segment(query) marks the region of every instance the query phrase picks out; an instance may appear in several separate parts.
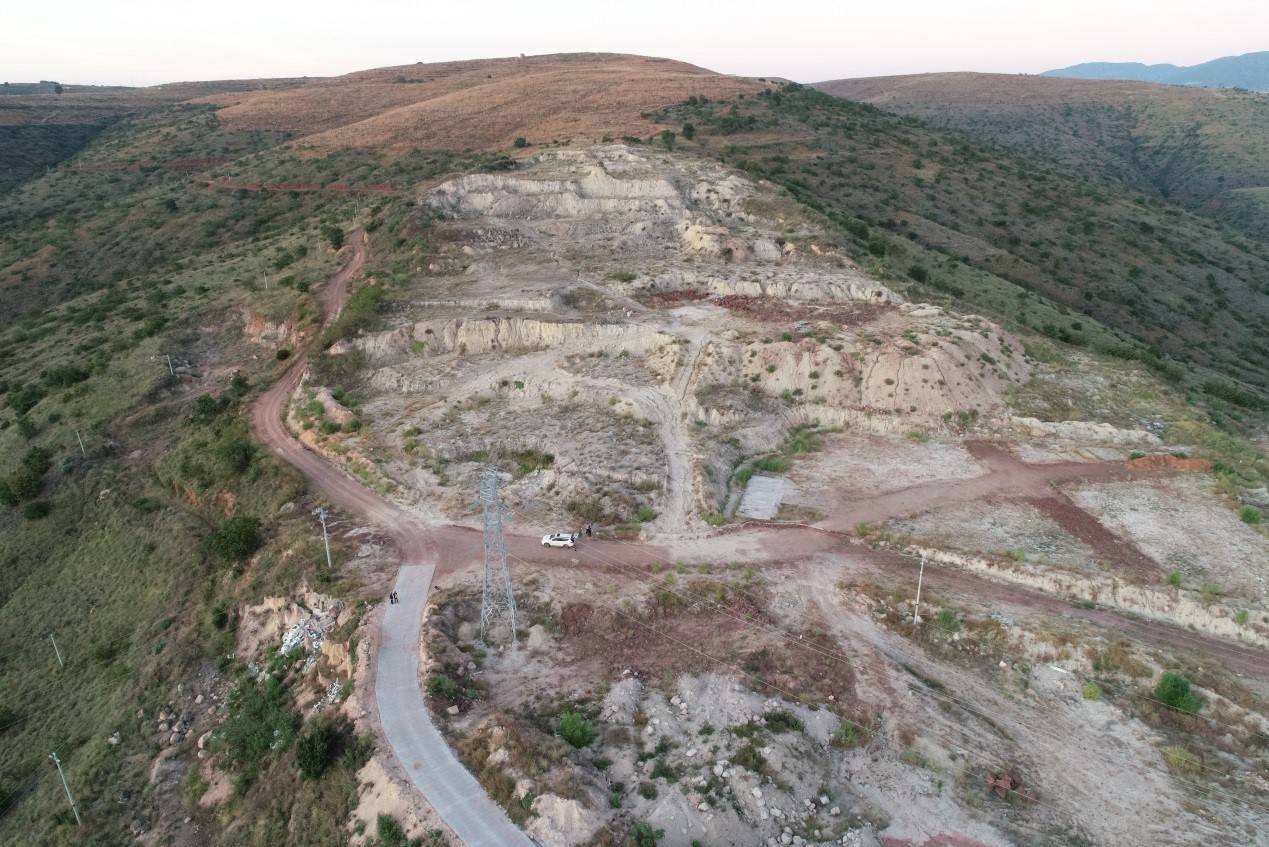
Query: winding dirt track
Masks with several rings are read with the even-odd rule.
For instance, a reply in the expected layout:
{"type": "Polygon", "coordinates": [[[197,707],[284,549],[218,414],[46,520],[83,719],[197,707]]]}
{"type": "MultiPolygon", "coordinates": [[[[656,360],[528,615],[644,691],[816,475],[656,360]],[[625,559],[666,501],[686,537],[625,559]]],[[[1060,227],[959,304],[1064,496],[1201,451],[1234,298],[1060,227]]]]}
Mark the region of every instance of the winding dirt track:
{"type": "MultiPolygon", "coordinates": [[[[479,532],[461,527],[428,525],[351,478],[319,456],[305,449],[287,430],[282,419],[287,400],[302,379],[308,362],[306,354],[297,356],[281,378],[258,399],[250,414],[253,433],[268,449],[308,478],[335,506],[381,527],[398,547],[403,566],[435,566],[442,574],[480,560],[481,540],[479,532]]],[[[1199,652],[1232,671],[1269,680],[1269,652],[1203,635],[1170,624],[1134,617],[1109,609],[1076,608],[1064,599],[1020,586],[993,581],[951,568],[927,565],[925,579],[929,589],[959,592],[999,606],[1083,620],[1170,652],[1199,652]]],[[[793,561],[824,552],[834,552],[844,569],[914,577],[915,563],[897,554],[874,551],[850,543],[838,532],[802,527],[741,529],[761,547],[760,557],[776,563],[793,561]]],[[[987,451],[980,458],[987,459],[994,472],[981,479],[954,483],[921,492],[939,502],[995,495],[1052,498],[1056,492],[1049,485],[1054,479],[1089,475],[1091,466],[1029,466],[987,451]]],[[[589,541],[576,551],[542,551],[533,537],[509,536],[508,546],[512,556],[544,565],[574,568],[653,567],[672,556],[664,547],[616,542],[589,541]]],[[[365,232],[357,229],[350,238],[351,255],[345,265],[329,279],[320,295],[328,323],[347,301],[350,280],[362,269],[369,246],[365,232]]],[[[854,514],[830,522],[853,526],[855,522],[909,507],[912,503],[889,502],[890,494],[858,503],[854,514]]],[[[393,750],[406,768],[421,766],[394,744],[393,750]]],[[[1131,474],[1121,468],[1118,478],[1131,474]]]]}

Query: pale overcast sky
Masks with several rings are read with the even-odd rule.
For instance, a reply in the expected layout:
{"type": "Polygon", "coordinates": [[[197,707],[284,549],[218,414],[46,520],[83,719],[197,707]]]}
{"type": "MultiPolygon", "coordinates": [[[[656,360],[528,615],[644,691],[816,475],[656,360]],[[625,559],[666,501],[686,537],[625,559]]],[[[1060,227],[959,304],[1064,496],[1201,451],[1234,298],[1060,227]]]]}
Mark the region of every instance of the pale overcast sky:
{"type": "Polygon", "coordinates": [[[140,85],[179,80],[334,75],[359,69],[415,62],[573,51],[613,51],[672,57],[727,73],[780,76],[807,82],[842,77],[956,70],[1032,72],[1093,60],[1195,63],[1225,55],[1269,49],[1269,2],[1265,0],[1051,0],[874,0],[870,2],[809,0],[707,2],[650,0],[616,3],[588,0],[353,1],[317,0],[222,0],[195,4],[186,0],[68,0],[60,3],[13,0],[0,18],[0,80],[54,79],[62,82],[140,85]]]}

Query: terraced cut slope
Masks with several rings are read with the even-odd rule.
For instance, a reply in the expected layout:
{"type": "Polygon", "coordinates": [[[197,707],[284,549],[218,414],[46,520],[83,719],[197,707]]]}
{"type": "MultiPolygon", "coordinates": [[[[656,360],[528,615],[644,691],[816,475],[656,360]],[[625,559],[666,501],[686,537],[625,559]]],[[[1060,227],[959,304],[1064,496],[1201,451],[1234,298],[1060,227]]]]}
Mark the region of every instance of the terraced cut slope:
{"type": "Polygon", "coordinates": [[[753,175],[782,184],[799,200],[830,216],[855,257],[892,282],[905,278],[1005,319],[1007,329],[1024,324],[1059,339],[1133,357],[1144,356],[1169,372],[1158,356],[1212,368],[1263,390],[1269,388],[1269,347],[1263,342],[1269,326],[1269,244],[1108,182],[1090,182],[1061,167],[972,145],[962,133],[938,130],[925,123],[804,88],[787,88],[733,103],[683,104],[658,117],[695,128],[693,144],[753,175]]]}

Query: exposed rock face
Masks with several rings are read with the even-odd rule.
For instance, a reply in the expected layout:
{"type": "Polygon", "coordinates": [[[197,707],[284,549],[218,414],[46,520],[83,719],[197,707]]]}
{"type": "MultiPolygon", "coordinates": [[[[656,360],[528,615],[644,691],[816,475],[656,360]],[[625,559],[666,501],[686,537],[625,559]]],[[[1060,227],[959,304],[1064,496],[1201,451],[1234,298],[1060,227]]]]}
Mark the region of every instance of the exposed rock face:
{"type": "Polygon", "coordinates": [[[952,315],[937,307],[914,305],[855,266],[804,209],[774,188],[710,162],[651,149],[610,145],[547,152],[510,171],[457,177],[421,193],[439,248],[420,283],[430,290],[392,329],[339,342],[332,354],[360,351],[371,369],[367,387],[379,394],[361,407],[387,424],[386,443],[404,448],[388,472],[407,487],[439,499],[444,511],[460,504],[445,488],[465,485],[474,457],[536,452],[552,455],[552,465],[513,481],[507,493],[572,524],[580,512],[595,515],[598,523],[633,523],[670,534],[701,526],[699,516],[728,502],[734,468],[753,455],[779,449],[791,428],[807,424],[900,432],[999,412],[1009,387],[1029,378],[1021,344],[984,319],[952,315]]]}

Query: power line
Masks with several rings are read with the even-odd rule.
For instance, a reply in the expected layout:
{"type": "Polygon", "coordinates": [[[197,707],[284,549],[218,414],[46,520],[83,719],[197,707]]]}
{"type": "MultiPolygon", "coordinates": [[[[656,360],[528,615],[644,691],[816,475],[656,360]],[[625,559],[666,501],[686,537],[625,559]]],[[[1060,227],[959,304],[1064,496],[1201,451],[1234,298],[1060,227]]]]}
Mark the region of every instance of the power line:
{"type": "MultiPolygon", "coordinates": [[[[782,628],[745,617],[740,617],[717,601],[685,595],[663,585],[662,589],[686,601],[708,603],[716,607],[725,615],[745,625],[758,627],[831,660],[849,664],[852,658],[838,651],[826,650],[795,636],[782,628]]],[[[942,691],[933,691],[934,695],[949,700],[992,725],[992,721],[973,706],[961,699],[942,691]]],[[[731,584],[703,575],[702,579],[736,591],[752,601],[757,602],[757,597],[731,584]]],[[[604,557],[596,551],[593,555],[624,571],[641,573],[638,569],[604,557]]],[[[1029,727],[1034,733],[1060,744],[1063,739],[1038,729],[1029,727]]],[[[919,663],[923,660],[913,655],[891,647],[892,651],[911,661],[919,663]]],[[[1175,777],[1180,781],[1206,794],[1206,788],[1183,778],[1175,777]]],[[[1200,762],[1198,766],[1226,777],[1230,774],[1207,767],[1200,762]]],[[[1234,801],[1262,808],[1269,809],[1240,799],[1234,801]]],[[[821,625],[827,627],[826,622],[820,621],[821,625]]]]}
{"type": "MultiPolygon", "coordinates": [[[[744,625],[764,629],[769,632],[773,631],[781,637],[806,649],[848,666],[851,658],[839,652],[822,649],[778,627],[761,623],[748,618],[738,617],[720,603],[704,598],[694,598],[677,593],[673,589],[662,586],[663,589],[685,600],[708,603],[720,609],[723,614],[744,625]]],[[[928,695],[944,699],[956,704],[966,711],[982,719],[990,726],[994,726],[992,719],[978,711],[975,707],[961,699],[927,685],[925,690],[928,695]]],[[[1067,740],[1033,727],[1027,728],[1043,738],[1060,745],[1066,743],[1067,740]]],[[[1249,808],[1257,808],[1263,811],[1269,811],[1268,807],[1239,798],[1230,797],[1231,801],[1249,808]]],[[[1210,789],[1179,777],[1174,778],[1211,798],[1210,789]]],[[[910,654],[891,648],[896,653],[918,663],[923,660],[910,654]]],[[[734,669],[747,676],[752,676],[736,665],[720,660],[725,665],[734,669]]],[[[757,676],[756,681],[778,688],[757,676]]],[[[615,567],[630,570],[632,566],[625,566],[613,563],[615,567]]],[[[799,702],[808,704],[804,698],[792,695],[799,702]]],[[[710,580],[722,585],[733,587],[718,580],[710,580]]],[[[629,617],[613,607],[609,606],[625,617],[629,617]]],[[[946,741],[946,737],[930,733],[946,741]]],[[[513,557],[525,564],[523,560],[513,557]]],[[[1227,776],[1225,772],[1217,772],[1227,776]]],[[[745,594],[752,599],[752,595],[745,594]]]]}

